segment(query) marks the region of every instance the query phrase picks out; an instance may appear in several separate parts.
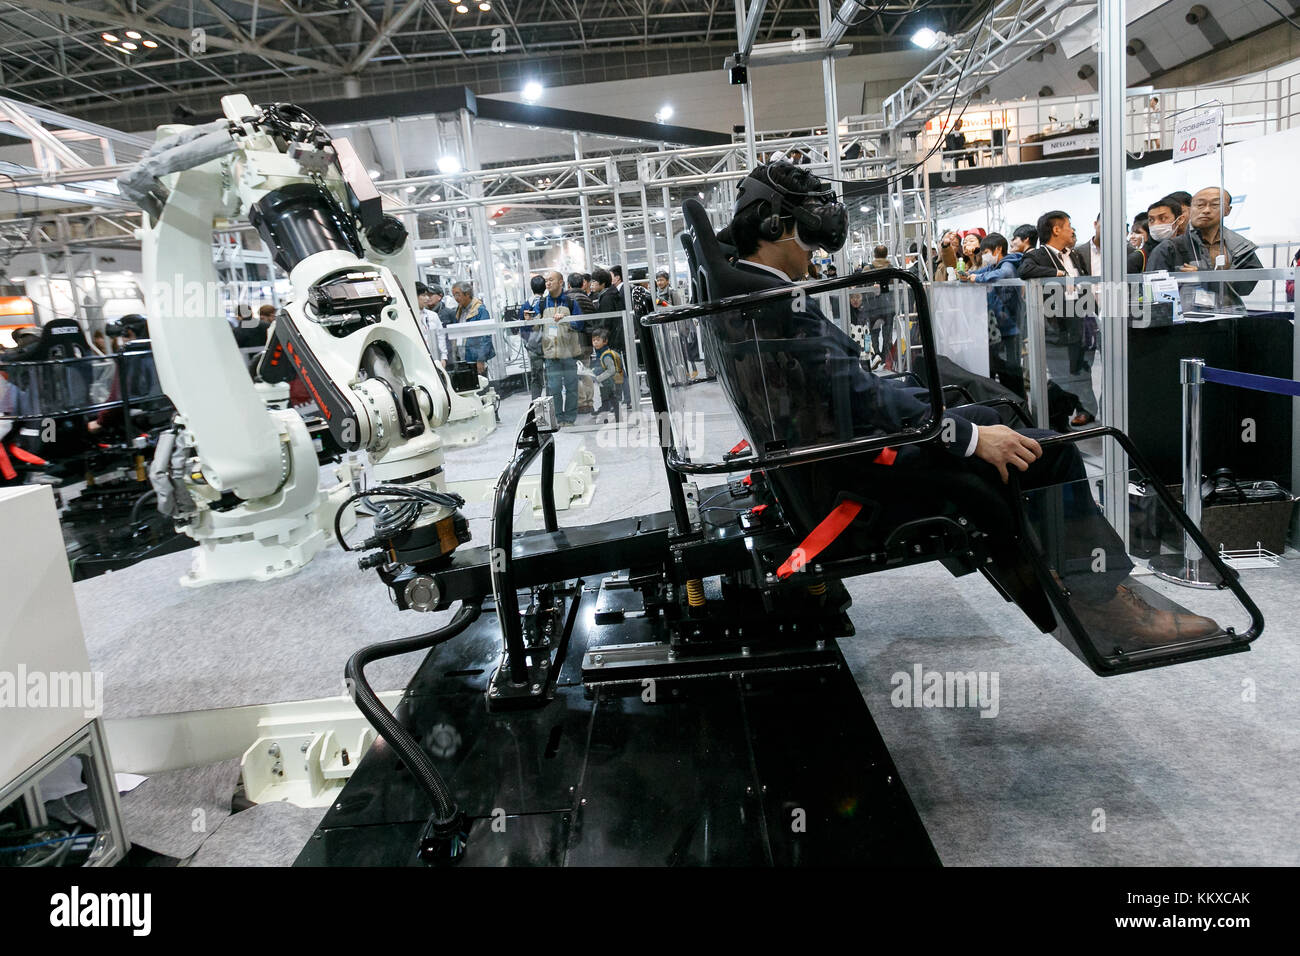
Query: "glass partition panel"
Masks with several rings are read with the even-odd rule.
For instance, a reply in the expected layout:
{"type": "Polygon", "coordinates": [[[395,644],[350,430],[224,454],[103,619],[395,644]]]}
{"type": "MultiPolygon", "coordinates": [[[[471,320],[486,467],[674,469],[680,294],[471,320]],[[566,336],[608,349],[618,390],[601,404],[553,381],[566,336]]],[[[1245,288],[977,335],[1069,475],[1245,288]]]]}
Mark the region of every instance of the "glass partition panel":
{"type": "MultiPolygon", "coordinates": [[[[61,416],[94,409],[118,401],[120,397],[117,382],[118,360],[110,356],[37,362],[0,362],[0,418],[36,418],[61,416]]],[[[159,394],[155,374],[153,391],[147,394],[159,394]]]]}
{"type": "Polygon", "coordinates": [[[917,376],[896,372],[909,349],[919,349],[921,338],[909,327],[916,308],[910,286],[887,277],[849,285],[849,277],[830,281],[839,287],[819,293],[820,286],[792,287],[685,309],[680,320],[667,313],[651,330],[675,446],[682,464],[717,469],[751,458],[776,461],[803,452],[841,453],[863,447],[863,441],[891,435],[902,440],[918,438],[932,419],[929,393],[917,376]]]}
{"type": "Polygon", "coordinates": [[[1096,472],[1077,478],[1083,466],[1070,467],[1070,445],[1057,445],[1048,453],[1062,457],[1053,482],[1022,490],[1028,541],[1044,558],[1057,621],[1056,638],[1101,673],[1238,650],[1258,633],[1258,613],[1230,569],[1206,556],[1205,549],[1186,533],[1179,513],[1160,495],[1141,493],[1143,476],[1134,468],[1111,486],[1129,489],[1129,528],[1116,529],[1101,508],[1105,474],[1096,472]]]}

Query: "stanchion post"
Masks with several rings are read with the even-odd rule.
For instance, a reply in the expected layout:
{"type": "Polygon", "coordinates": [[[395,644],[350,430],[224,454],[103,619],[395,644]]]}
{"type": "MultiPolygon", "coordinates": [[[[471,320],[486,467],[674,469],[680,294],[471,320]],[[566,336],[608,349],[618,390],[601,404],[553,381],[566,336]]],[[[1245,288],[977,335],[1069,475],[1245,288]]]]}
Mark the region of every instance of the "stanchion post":
{"type": "MultiPolygon", "coordinates": [[[[1183,507],[1191,522],[1199,529],[1201,525],[1202,511],[1201,488],[1202,454],[1201,434],[1202,414],[1201,408],[1204,360],[1196,358],[1184,358],[1180,364],[1180,380],[1182,385],[1183,439],[1182,445],[1183,479],[1183,507]]],[[[1185,577],[1191,580],[1199,579],[1196,573],[1201,553],[1189,534],[1184,534],[1185,577]]]]}

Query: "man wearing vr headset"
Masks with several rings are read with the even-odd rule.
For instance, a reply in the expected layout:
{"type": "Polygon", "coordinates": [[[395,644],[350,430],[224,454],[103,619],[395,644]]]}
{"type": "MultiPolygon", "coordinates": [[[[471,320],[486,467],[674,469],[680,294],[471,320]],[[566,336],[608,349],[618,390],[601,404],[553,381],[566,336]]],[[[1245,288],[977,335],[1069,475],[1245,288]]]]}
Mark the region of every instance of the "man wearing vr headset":
{"type": "MultiPolygon", "coordinates": [[[[990,408],[974,406],[946,411],[938,444],[910,445],[897,449],[894,466],[944,472],[973,471],[991,483],[1007,483],[1009,466],[1022,471],[1021,486],[1026,489],[1066,484],[1071,532],[1065,540],[1045,543],[1063,556],[1063,567],[1088,567],[1098,546],[1106,552],[1105,571],[1070,577],[1074,609],[1085,626],[1156,644],[1212,633],[1219,628],[1211,619],[1152,608],[1122,583],[1133,568],[1123,544],[1088,493],[1075,494],[1087,476],[1077,449],[1073,444],[1041,447],[1036,439],[1053,434],[1045,429],[1012,430],[990,408]]],[[[772,288],[793,284],[791,277],[807,275],[814,251],[838,252],[847,238],[847,211],[828,183],[789,162],[777,161],[754,169],[739,186],[732,222],[717,238],[737,248],[737,269],[771,278],[772,288]]],[[[862,350],[848,335],[832,324],[810,297],[792,303],[785,334],[825,348],[787,353],[791,355],[818,356],[803,370],[810,381],[847,368],[848,409],[856,433],[885,434],[923,423],[930,415],[928,391],[872,374],[857,358],[862,350]]],[[[981,528],[1010,549],[1007,528],[981,528]]],[[[832,410],[808,408],[802,414],[819,415],[832,410]]]]}

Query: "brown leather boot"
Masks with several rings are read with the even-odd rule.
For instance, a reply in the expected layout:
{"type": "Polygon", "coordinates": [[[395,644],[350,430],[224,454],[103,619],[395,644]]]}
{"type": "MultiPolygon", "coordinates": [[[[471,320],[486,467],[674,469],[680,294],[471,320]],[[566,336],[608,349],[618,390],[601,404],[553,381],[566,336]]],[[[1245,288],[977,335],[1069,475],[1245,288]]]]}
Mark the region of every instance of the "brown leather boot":
{"type": "Polygon", "coordinates": [[[1071,598],[1071,606],[1082,625],[1091,633],[1099,633],[1121,642],[1133,642],[1151,646],[1171,644],[1204,638],[1218,633],[1221,629],[1217,622],[1207,617],[1189,613],[1179,613],[1153,607],[1129,586],[1121,584],[1116,587],[1114,596],[1100,603],[1087,602],[1078,594],[1071,598]]]}

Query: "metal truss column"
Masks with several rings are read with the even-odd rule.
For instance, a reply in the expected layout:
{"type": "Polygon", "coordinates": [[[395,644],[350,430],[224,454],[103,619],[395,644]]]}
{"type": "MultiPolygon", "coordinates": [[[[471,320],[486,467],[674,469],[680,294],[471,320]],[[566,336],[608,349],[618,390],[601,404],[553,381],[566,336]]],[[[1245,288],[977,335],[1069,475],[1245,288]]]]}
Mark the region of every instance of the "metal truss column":
{"type": "Polygon", "coordinates": [[[579,198],[581,214],[585,263],[584,271],[590,271],[594,261],[594,252],[592,246],[588,199],[585,191],[586,181],[584,170],[582,166],[583,157],[580,140],[580,134],[575,130],[572,135],[573,139],[575,160],[578,164],[577,169],[577,178],[579,188],[584,191],[580,193],[579,198]]]}
{"type": "MultiPolygon", "coordinates": [[[[837,186],[841,186],[839,181],[843,179],[839,133],[838,98],[836,84],[836,74],[834,58],[828,50],[822,61],[824,88],[824,103],[828,157],[831,169],[831,176],[837,186]]],[[[819,7],[820,13],[821,35],[826,36],[831,24],[832,14],[829,0],[820,0],[819,7]]],[[[847,330],[848,302],[848,289],[834,294],[839,300],[838,314],[841,318],[841,326],[847,330]]],[[[832,253],[832,260],[841,276],[850,271],[844,249],[832,253]]]]}
{"type": "MultiPolygon", "coordinates": [[[[471,202],[469,212],[473,230],[474,246],[477,251],[476,258],[479,264],[476,286],[479,295],[493,320],[499,319],[499,314],[495,285],[495,274],[492,266],[491,239],[485,206],[480,202],[471,202]]],[[[458,110],[465,168],[470,171],[480,171],[474,141],[473,116],[467,109],[458,110]]],[[[472,200],[481,200],[483,196],[482,182],[477,179],[471,179],[467,191],[472,200]]]]}
{"type": "Polygon", "coordinates": [[[641,372],[635,344],[637,337],[628,276],[627,251],[620,180],[615,162],[611,157],[607,162],[607,180],[613,192],[616,236],[620,262],[624,269],[624,323],[626,350],[624,358],[627,369],[632,412],[638,412],[641,404],[641,372]]]}
{"type": "MultiPolygon", "coordinates": [[[[1124,197],[1126,157],[1124,130],[1126,47],[1126,0],[1098,0],[1100,40],[1098,53],[1101,205],[1101,294],[1098,298],[1103,386],[1099,404],[1102,422],[1125,432],[1128,428],[1128,299],[1124,197]]],[[[1108,519],[1124,540],[1128,540],[1127,457],[1115,441],[1104,442],[1104,499],[1108,519]]]]}
{"type": "MultiPolygon", "coordinates": [[[[665,185],[662,190],[662,199],[665,218],[666,266],[670,279],[670,285],[675,285],[677,275],[675,266],[676,252],[679,244],[674,229],[674,212],[671,202],[670,188],[665,185]]],[[[654,280],[653,271],[650,276],[652,283],[654,280]]]]}
{"type": "MultiPolygon", "coordinates": [[[[752,86],[747,76],[745,82],[739,84],[743,111],[745,152],[747,169],[752,170],[757,164],[757,158],[755,132],[755,119],[752,86]]],[[[744,0],[735,0],[736,12],[737,35],[739,39],[746,35],[746,16],[744,0]]],[[[761,6],[755,11],[761,15],[761,6]]]]}

